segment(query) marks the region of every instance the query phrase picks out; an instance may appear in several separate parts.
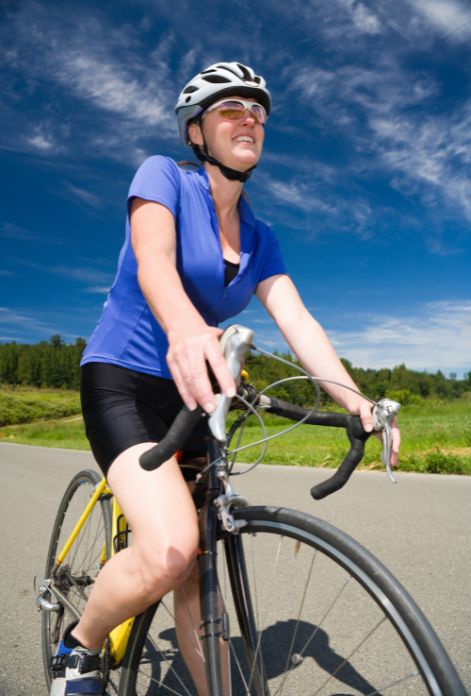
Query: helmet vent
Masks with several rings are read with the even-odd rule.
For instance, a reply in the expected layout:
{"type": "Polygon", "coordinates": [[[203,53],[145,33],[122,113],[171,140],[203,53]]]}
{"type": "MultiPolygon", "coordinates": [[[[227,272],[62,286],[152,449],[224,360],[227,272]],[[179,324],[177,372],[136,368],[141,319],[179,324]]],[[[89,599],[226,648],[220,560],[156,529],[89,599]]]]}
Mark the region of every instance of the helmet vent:
{"type": "Polygon", "coordinates": [[[198,88],[190,85],[183,90],[183,94],[190,94],[196,92],[194,91],[198,91],[198,88]]]}
{"type": "Polygon", "coordinates": [[[220,75],[215,74],[213,75],[205,75],[203,79],[207,82],[214,83],[229,83],[232,81],[231,80],[225,77],[220,75]]]}
{"type": "Polygon", "coordinates": [[[243,75],[243,80],[246,81],[253,81],[253,77],[251,74],[243,64],[237,63],[237,65],[241,71],[243,75]]]}

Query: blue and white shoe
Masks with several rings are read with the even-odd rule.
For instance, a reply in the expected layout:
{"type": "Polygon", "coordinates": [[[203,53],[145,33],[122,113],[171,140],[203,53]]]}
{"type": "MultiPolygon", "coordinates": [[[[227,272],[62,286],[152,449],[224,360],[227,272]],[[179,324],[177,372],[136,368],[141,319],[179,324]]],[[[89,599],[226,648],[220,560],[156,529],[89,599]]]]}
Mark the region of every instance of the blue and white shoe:
{"type": "Polygon", "coordinates": [[[72,649],[65,646],[63,640],[61,640],[57,648],[56,653],[51,660],[51,670],[52,676],[50,696],[64,696],[65,692],[65,682],[66,660],[72,651],[72,649]]]}
{"type": "Polygon", "coordinates": [[[102,692],[102,675],[100,654],[82,647],[78,647],[73,649],[66,658],[65,681],[65,689],[64,696],[99,696],[102,692]]]}

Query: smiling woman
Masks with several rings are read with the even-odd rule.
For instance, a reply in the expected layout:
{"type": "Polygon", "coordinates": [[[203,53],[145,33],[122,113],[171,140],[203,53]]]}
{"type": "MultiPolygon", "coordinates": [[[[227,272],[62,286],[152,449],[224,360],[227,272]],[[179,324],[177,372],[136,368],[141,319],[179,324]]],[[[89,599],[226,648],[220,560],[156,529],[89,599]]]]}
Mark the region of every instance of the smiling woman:
{"type": "MultiPolygon", "coordinates": [[[[133,545],[112,558],[99,573],[80,622],[67,627],[61,650],[74,653],[67,662],[65,694],[100,694],[100,677],[96,656],[109,632],[125,619],[139,614],[173,588],[180,586],[175,610],[177,635],[198,635],[199,598],[193,570],[199,543],[196,510],[179,465],[190,460],[194,477],[206,449],[207,419],[203,417],[188,436],[179,460],[174,456],[156,471],[146,472],[139,466],[139,456],[163,438],[184,403],[191,410],[199,406],[211,414],[216,400],[208,373],[209,366],[219,390],[230,398],[235,394],[235,383],[221,352],[219,323],[240,313],[255,294],[276,323],[294,353],[309,373],[332,381],[323,388],[351,414],[359,414],[366,430],[372,431],[371,404],[360,395],[319,324],[307,310],[287,272],[277,240],[268,226],[256,219],[243,195],[243,185],[260,161],[271,100],[264,78],[244,64],[223,62],[209,66],[189,81],[178,97],[176,109],[181,136],[202,163],[198,171],[183,171],[170,157],[152,156],[140,166],[129,188],[126,236],[119,260],[117,274],[96,329],[82,357],[81,399],[86,430],[95,457],[133,530],[133,545]],[[155,549],[155,538],[162,540],[160,548],[155,549]],[[333,383],[347,385],[347,391],[333,383]]],[[[183,640],[181,648],[199,695],[207,694],[206,674],[194,648],[183,640]]],[[[397,459],[399,437],[395,427],[392,463],[397,459]]],[[[52,694],[64,693],[53,683],[52,694]]]]}

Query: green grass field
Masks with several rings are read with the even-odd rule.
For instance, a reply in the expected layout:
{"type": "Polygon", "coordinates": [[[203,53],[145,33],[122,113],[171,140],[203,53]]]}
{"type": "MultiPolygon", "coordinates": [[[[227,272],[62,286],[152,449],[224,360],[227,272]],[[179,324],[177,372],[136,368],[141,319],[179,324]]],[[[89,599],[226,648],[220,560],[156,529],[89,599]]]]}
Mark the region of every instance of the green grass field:
{"type": "MultiPolygon", "coordinates": [[[[440,473],[471,474],[471,398],[445,402],[427,401],[422,404],[403,407],[400,413],[402,440],[400,470],[440,473]]],[[[88,449],[80,412],[78,393],[59,390],[4,389],[0,391],[0,441],[77,449],[88,449]],[[14,424],[5,424],[9,417],[14,424]]],[[[337,467],[349,447],[344,432],[333,429],[306,426],[301,426],[290,433],[269,443],[264,459],[265,463],[331,467],[337,467]]],[[[380,443],[373,437],[366,443],[366,451],[362,466],[366,468],[380,468],[380,443]]],[[[246,428],[242,444],[260,439],[262,431],[257,427],[251,425],[246,428]]],[[[267,430],[270,435],[278,431],[288,423],[272,417],[266,417],[267,430]]],[[[243,451],[238,460],[246,462],[254,461],[260,453],[260,447],[243,451]]]]}

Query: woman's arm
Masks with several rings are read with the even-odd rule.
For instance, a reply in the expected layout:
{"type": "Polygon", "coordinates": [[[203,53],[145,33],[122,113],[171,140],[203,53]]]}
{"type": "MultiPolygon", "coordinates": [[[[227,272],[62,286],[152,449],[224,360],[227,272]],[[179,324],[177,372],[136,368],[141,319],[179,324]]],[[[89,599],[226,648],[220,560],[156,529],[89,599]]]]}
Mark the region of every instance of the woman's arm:
{"type": "MultiPolygon", "coordinates": [[[[331,343],[323,329],[305,307],[294,284],[287,275],[277,275],[262,281],[257,288],[257,296],[277,324],[285,339],[305,369],[314,376],[333,380],[359,390],[338,357],[331,343]]],[[[350,413],[360,415],[363,426],[368,432],[372,430],[372,412],[370,402],[352,391],[327,383],[321,382],[323,389],[340,405],[347,409],[350,413]]],[[[399,431],[395,425],[393,432],[392,464],[396,465],[399,448],[399,431]]]]}
{"type": "Polygon", "coordinates": [[[187,296],[176,268],[176,234],[174,216],[164,205],[134,198],[131,205],[131,241],[138,265],[138,282],[152,312],[165,332],[169,342],[167,362],[180,394],[187,407],[193,410],[198,404],[210,413],[215,408],[215,399],[208,376],[206,361],[208,362],[223,392],[232,397],[235,392],[235,386],[220,349],[218,338],[221,333],[219,329],[208,326],[187,296]]]}

